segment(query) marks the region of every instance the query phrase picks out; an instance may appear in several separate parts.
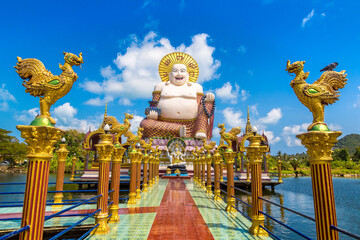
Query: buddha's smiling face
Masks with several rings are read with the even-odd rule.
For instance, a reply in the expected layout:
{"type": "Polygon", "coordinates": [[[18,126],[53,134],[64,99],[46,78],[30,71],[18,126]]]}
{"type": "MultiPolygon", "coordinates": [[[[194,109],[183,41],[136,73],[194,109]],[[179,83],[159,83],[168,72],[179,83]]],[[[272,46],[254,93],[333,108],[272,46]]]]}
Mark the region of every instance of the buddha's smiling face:
{"type": "Polygon", "coordinates": [[[185,65],[183,64],[174,64],[172,68],[172,70],[169,77],[172,84],[179,86],[181,86],[185,84],[188,80],[189,78],[189,74],[185,65]]]}

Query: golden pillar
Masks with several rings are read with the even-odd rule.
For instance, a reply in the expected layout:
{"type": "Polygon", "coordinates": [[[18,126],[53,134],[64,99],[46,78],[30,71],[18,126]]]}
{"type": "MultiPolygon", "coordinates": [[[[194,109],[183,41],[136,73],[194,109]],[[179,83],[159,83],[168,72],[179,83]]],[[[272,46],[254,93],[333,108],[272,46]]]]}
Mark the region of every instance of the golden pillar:
{"type": "Polygon", "coordinates": [[[197,181],[196,183],[199,184],[201,184],[201,160],[200,155],[198,155],[196,160],[197,168],[197,173],[196,177],[197,181]]]}
{"type": "Polygon", "coordinates": [[[336,240],[339,239],[338,232],[331,230],[330,225],[337,226],[337,222],[335,205],[333,185],[330,162],[333,160],[331,156],[332,148],[337,141],[337,139],[342,133],[339,131],[331,132],[333,131],[311,131],[297,135],[301,142],[308,150],[309,160],[311,168],[312,187],[313,189],[314,207],[316,224],[317,234],[317,239],[321,240],[326,239],[332,239],[336,240]]]}
{"type": "Polygon", "coordinates": [[[156,182],[155,178],[156,176],[156,155],[155,153],[152,163],[152,179],[154,185],[156,182]]]}
{"type": "Polygon", "coordinates": [[[132,149],[129,155],[131,163],[130,164],[130,184],[129,195],[129,199],[127,204],[136,204],[136,188],[137,170],[137,161],[138,155],[136,149],[132,149]]]}
{"type": "Polygon", "coordinates": [[[43,234],[46,202],[49,174],[50,161],[53,156],[53,146],[61,137],[64,132],[63,130],[49,126],[32,126],[18,125],[17,128],[21,133],[21,137],[24,138],[28,146],[27,153],[27,157],[29,161],[24,197],[23,210],[22,214],[21,227],[30,226],[30,229],[24,232],[20,233],[19,240],[28,240],[32,239],[43,240],[43,234]]]}
{"type": "Polygon", "coordinates": [[[153,159],[154,159],[153,155],[150,155],[149,158],[149,187],[152,187],[153,185],[152,175],[153,173],[153,159]]]}
{"type": "Polygon", "coordinates": [[[219,167],[221,159],[222,158],[220,154],[219,155],[219,150],[215,150],[213,157],[214,165],[214,200],[218,201],[221,200],[220,195],[220,171],[219,167]]]}
{"type": "Polygon", "coordinates": [[[205,168],[206,160],[205,155],[202,155],[201,158],[202,169],[201,178],[201,184],[203,189],[206,190],[205,173],[205,168]]]}
{"type": "Polygon", "coordinates": [[[145,152],[143,159],[143,192],[148,192],[148,167],[149,159],[149,155],[145,152]]]}
{"type": "Polygon", "coordinates": [[[156,178],[157,176],[157,181],[159,181],[159,176],[160,164],[160,160],[158,156],[157,158],[157,166],[156,171],[157,173],[156,178]]]}
{"type": "MultiPolygon", "coordinates": [[[[56,151],[57,155],[58,164],[57,168],[56,183],[55,191],[63,191],[64,175],[66,158],[69,152],[66,147],[68,145],[64,143],[62,144],[60,144],[60,146],[59,150],[56,151]]],[[[59,192],[54,194],[54,203],[62,203],[63,195],[63,193],[59,192]]],[[[57,207],[62,207],[62,205],[54,205],[57,207]]]]}
{"type": "Polygon", "coordinates": [[[116,223],[120,221],[119,214],[118,215],[119,203],[119,196],[120,180],[121,164],[123,156],[124,153],[126,149],[125,148],[120,146],[121,145],[117,145],[114,149],[112,161],[112,165],[111,180],[110,189],[115,191],[110,193],[110,202],[114,202],[110,205],[109,210],[109,214],[111,214],[111,217],[109,218],[108,223],[116,223]]]}
{"type": "Polygon", "coordinates": [[[236,211],[236,209],[231,206],[235,204],[235,203],[234,195],[234,187],[233,189],[234,183],[234,172],[233,168],[235,156],[235,154],[232,149],[227,149],[224,153],[224,157],[227,164],[227,205],[225,210],[229,212],[236,211]]]}
{"type": "Polygon", "coordinates": [[[110,230],[108,223],[107,225],[108,211],[108,197],[110,165],[111,158],[114,150],[113,138],[111,134],[104,133],[100,135],[100,142],[95,145],[97,151],[99,155],[98,161],[99,163],[98,190],[97,193],[98,195],[102,194],[102,196],[97,199],[97,209],[102,209],[95,216],[95,224],[99,224],[99,226],[93,230],[92,234],[107,234],[110,230]]]}
{"type": "Polygon", "coordinates": [[[212,184],[211,177],[211,166],[212,158],[210,154],[210,153],[206,156],[207,170],[207,183],[206,185],[207,191],[205,192],[209,194],[212,193],[212,189],[211,182],[212,184]]]}
{"type": "Polygon", "coordinates": [[[220,182],[224,182],[223,175],[224,166],[223,165],[223,158],[221,158],[220,163],[220,182]]]}
{"type": "Polygon", "coordinates": [[[75,176],[75,168],[76,160],[76,156],[74,155],[72,159],[72,171],[71,175],[70,180],[73,181],[75,176]]]}
{"type": "Polygon", "coordinates": [[[141,168],[141,164],[143,156],[144,155],[140,152],[142,151],[138,149],[137,152],[138,155],[137,160],[137,168],[136,179],[137,177],[136,184],[136,199],[141,199],[141,168]]]}
{"type": "Polygon", "coordinates": [[[284,181],[282,181],[281,166],[281,159],[279,158],[277,162],[278,168],[278,182],[282,183],[284,181]]]}
{"type": "Polygon", "coordinates": [[[246,172],[247,179],[246,180],[247,182],[251,182],[250,177],[250,167],[249,160],[248,160],[246,162],[245,160],[246,172]]]}
{"type": "Polygon", "coordinates": [[[193,165],[193,180],[196,184],[197,179],[196,181],[196,157],[194,154],[193,165]]]}
{"type": "Polygon", "coordinates": [[[262,200],[258,198],[262,196],[262,172],[261,168],[262,162],[262,156],[265,151],[267,151],[267,146],[260,146],[262,136],[255,133],[254,132],[254,136],[249,137],[250,145],[246,147],[248,158],[250,162],[251,168],[251,182],[252,204],[252,225],[249,230],[252,235],[261,236],[261,237],[268,236],[268,233],[262,228],[259,226],[262,225],[263,227],[265,218],[259,211],[263,211],[263,207],[262,200]]]}

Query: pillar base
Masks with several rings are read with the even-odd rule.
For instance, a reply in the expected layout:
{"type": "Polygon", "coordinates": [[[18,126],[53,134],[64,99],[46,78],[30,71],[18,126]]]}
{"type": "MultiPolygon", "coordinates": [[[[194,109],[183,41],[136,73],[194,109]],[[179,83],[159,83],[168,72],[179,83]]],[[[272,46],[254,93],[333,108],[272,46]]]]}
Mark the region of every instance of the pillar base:
{"type": "Polygon", "coordinates": [[[214,198],[212,198],[216,201],[218,201],[222,200],[220,196],[220,190],[219,189],[215,189],[214,196],[214,198]]]}
{"type": "Polygon", "coordinates": [[[132,192],[134,193],[129,193],[129,199],[127,203],[128,204],[136,204],[136,193],[132,192]]]}
{"type": "Polygon", "coordinates": [[[109,209],[109,214],[112,214],[109,219],[108,222],[109,223],[117,223],[121,220],[120,219],[118,212],[119,207],[117,206],[110,206],[109,209]]]}
{"type": "MultiPolygon", "coordinates": [[[[54,203],[63,203],[62,198],[63,200],[63,194],[61,193],[57,195],[55,193],[54,199],[54,203]]],[[[60,205],[56,205],[54,206],[58,206],[60,205]]]]}
{"type": "Polygon", "coordinates": [[[149,183],[148,187],[152,187],[153,185],[153,183],[151,179],[150,179],[148,183],[149,183]]]}
{"type": "Polygon", "coordinates": [[[224,182],[224,180],[222,176],[220,179],[220,182],[224,182]]]}
{"type": "Polygon", "coordinates": [[[156,182],[155,177],[152,179],[154,185],[156,182]]]}
{"type": "Polygon", "coordinates": [[[213,186],[209,185],[206,187],[207,189],[206,193],[209,194],[213,193],[212,192],[212,187],[213,186]]]}
{"type": "Polygon", "coordinates": [[[227,201],[227,205],[225,209],[227,212],[236,212],[236,209],[233,207],[231,206],[235,205],[235,200],[232,196],[230,199],[228,197],[227,201]]]}
{"type": "Polygon", "coordinates": [[[267,232],[262,228],[261,229],[260,225],[264,225],[264,223],[265,217],[263,215],[259,215],[252,218],[252,225],[249,230],[250,234],[261,237],[265,237],[269,236],[267,232]]]}
{"type": "Polygon", "coordinates": [[[148,186],[145,182],[143,185],[143,192],[148,192],[148,186]]]}
{"type": "Polygon", "coordinates": [[[140,195],[141,191],[138,187],[138,189],[136,189],[136,199],[141,199],[141,193],[140,195]]]}
{"type": "Polygon", "coordinates": [[[106,234],[110,232],[110,228],[108,224],[107,225],[107,220],[108,214],[100,213],[102,214],[95,215],[95,225],[98,224],[100,225],[92,231],[91,234],[100,235],[106,234]]]}

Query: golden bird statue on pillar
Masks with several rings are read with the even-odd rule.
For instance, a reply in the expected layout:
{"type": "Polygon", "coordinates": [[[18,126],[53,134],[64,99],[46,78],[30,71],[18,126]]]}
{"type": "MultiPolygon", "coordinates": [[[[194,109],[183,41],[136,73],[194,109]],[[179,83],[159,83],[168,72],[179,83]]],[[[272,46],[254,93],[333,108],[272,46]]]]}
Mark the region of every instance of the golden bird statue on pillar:
{"type": "Polygon", "coordinates": [[[73,71],[72,66],[80,66],[83,62],[82,52],[77,57],[75,54],[64,52],[64,58],[65,62],[64,65],[59,64],[59,68],[63,71],[60,75],[53,75],[50,71],[46,69],[44,65],[40,60],[32,58],[24,59],[17,57],[18,62],[15,67],[17,73],[24,80],[22,85],[27,89],[24,91],[35,97],[40,97],[40,114],[30,125],[47,125],[51,126],[55,125],[55,120],[51,118],[50,111],[51,106],[58,100],[66,95],[71,89],[74,83],[78,78],[77,74],[73,71]]]}
{"type": "Polygon", "coordinates": [[[308,127],[308,131],[330,131],[326,124],[324,121],[324,111],[325,105],[333,104],[340,97],[338,89],[342,89],[347,83],[346,75],[344,70],[340,72],[332,71],[327,71],[323,73],[319,79],[312,84],[310,84],[305,81],[309,76],[309,72],[303,72],[305,61],[297,61],[291,64],[289,60],[287,62],[287,66],[285,70],[289,73],[295,73],[295,78],[291,81],[290,85],[293,89],[300,102],[306,106],[313,114],[313,123],[308,127]]]}

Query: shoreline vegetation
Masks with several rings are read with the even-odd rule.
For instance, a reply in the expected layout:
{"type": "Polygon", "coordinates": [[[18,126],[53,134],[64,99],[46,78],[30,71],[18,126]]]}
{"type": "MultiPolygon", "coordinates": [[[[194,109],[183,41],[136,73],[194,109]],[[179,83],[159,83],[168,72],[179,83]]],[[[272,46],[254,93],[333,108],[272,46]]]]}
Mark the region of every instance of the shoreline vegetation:
{"type": "MultiPolygon", "coordinates": [[[[360,134],[351,134],[343,137],[335,144],[332,155],[333,161],[331,161],[332,177],[353,177],[360,178],[360,134]]],[[[18,139],[9,135],[11,131],[0,128],[0,173],[25,173],[27,170],[27,159],[26,157],[27,147],[25,143],[21,143],[18,139]]],[[[287,154],[280,151],[276,154],[266,156],[267,168],[270,173],[278,172],[278,162],[281,161],[281,166],[282,176],[311,176],[309,158],[307,153],[287,154]]],[[[86,152],[83,148],[83,142],[86,134],[73,129],[68,131],[62,136],[66,139],[67,148],[69,152],[66,158],[65,167],[65,173],[71,173],[72,165],[72,161],[75,157],[75,170],[80,171],[84,169],[86,156],[90,159],[94,158],[94,151],[86,152]]],[[[50,162],[50,173],[56,173],[57,165],[57,155],[55,150],[53,156],[50,162]]],[[[59,141],[55,144],[54,149],[58,149],[61,142],[59,141]]],[[[237,166],[240,166],[240,160],[238,159],[237,166]]],[[[245,155],[243,160],[247,160],[245,155]]],[[[91,161],[89,161],[89,166],[91,165],[91,161]]],[[[265,158],[262,162],[265,163],[265,158]]]]}

